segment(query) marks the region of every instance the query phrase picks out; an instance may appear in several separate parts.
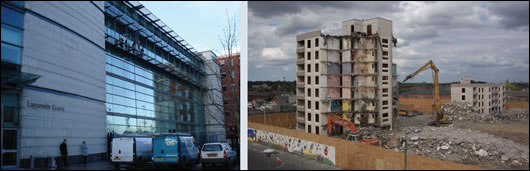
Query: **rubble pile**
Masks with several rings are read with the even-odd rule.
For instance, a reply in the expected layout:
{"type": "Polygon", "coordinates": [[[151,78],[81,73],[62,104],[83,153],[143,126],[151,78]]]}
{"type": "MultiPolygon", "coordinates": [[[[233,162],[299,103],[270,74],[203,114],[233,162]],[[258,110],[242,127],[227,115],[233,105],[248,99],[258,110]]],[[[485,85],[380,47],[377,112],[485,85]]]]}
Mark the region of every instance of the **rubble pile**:
{"type": "Polygon", "coordinates": [[[357,129],[358,133],[365,139],[377,138],[380,142],[382,146],[386,144],[386,142],[390,141],[393,135],[390,131],[379,128],[373,127],[362,127],[357,129]]]}
{"type": "MultiPolygon", "coordinates": [[[[528,165],[529,155],[528,147],[500,137],[478,131],[474,131],[450,127],[425,127],[418,133],[411,133],[408,137],[408,152],[428,157],[464,163],[476,164],[480,162],[485,162],[497,164],[506,164],[515,166],[528,165]]],[[[403,152],[405,147],[405,136],[399,138],[400,145],[397,147],[383,147],[385,148],[403,152]]],[[[419,129],[411,127],[409,130],[419,129]]]]}
{"type": "Polygon", "coordinates": [[[528,119],[529,117],[529,110],[527,109],[509,109],[511,110],[504,111],[502,114],[502,118],[505,120],[521,120],[528,119]]]}
{"type": "Polygon", "coordinates": [[[441,112],[448,115],[453,119],[464,120],[470,120],[474,122],[492,122],[490,123],[498,122],[503,119],[501,117],[497,117],[493,115],[482,114],[480,113],[478,108],[473,106],[471,103],[463,102],[452,102],[448,104],[442,104],[441,107],[441,112]]]}

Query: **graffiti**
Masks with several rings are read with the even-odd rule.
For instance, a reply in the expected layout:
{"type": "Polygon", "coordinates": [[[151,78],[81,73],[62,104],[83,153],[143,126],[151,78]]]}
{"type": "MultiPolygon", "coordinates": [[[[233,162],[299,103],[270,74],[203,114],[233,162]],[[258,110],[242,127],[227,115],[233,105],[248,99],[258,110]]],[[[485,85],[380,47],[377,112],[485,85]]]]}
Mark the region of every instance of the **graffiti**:
{"type": "Polygon", "coordinates": [[[248,140],[251,141],[274,146],[278,148],[283,149],[289,152],[294,153],[300,154],[318,161],[332,165],[336,165],[335,160],[335,147],[304,140],[297,138],[274,133],[257,130],[250,128],[248,130],[248,140]]]}
{"type": "Polygon", "coordinates": [[[169,146],[174,146],[177,142],[177,140],[167,137],[166,136],[165,141],[166,145],[169,146]]]}

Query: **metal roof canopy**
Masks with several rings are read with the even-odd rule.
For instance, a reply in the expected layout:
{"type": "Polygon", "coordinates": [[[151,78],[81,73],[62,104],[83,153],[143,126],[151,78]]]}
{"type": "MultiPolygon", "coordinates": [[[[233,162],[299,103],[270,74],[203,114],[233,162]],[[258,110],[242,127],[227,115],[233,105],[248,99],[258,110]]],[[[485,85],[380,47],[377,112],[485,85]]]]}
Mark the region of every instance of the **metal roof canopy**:
{"type": "MultiPolygon", "coordinates": [[[[174,42],[183,47],[185,47],[181,42],[183,41],[186,42],[171,29],[163,22],[153,14],[140,3],[137,1],[124,1],[126,5],[133,9],[141,16],[148,21],[150,21],[153,25],[159,29],[168,37],[174,41],[174,42]],[[173,33],[175,35],[173,35],[169,33],[173,33]],[[178,38],[182,39],[180,40],[176,39],[178,38]],[[167,27],[167,29],[165,28],[163,27],[167,27]]],[[[205,62],[204,61],[200,56],[196,54],[197,50],[196,50],[192,47],[190,48],[186,47],[187,48],[182,48],[184,49],[193,56],[201,61],[205,62]]]]}

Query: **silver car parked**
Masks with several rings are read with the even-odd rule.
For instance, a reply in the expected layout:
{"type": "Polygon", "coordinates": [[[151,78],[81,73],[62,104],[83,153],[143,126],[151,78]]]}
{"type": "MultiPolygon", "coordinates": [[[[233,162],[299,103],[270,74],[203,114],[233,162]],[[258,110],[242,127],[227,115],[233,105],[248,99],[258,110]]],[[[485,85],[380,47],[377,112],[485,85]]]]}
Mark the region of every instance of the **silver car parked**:
{"type": "Polygon", "coordinates": [[[200,159],[203,167],[207,167],[209,165],[221,164],[225,164],[228,168],[231,168],[233,164],[237,164],[237,152],[233,151],[231,147],[226,143],[207,143],[202,146],[201,150],[200,159]]]}

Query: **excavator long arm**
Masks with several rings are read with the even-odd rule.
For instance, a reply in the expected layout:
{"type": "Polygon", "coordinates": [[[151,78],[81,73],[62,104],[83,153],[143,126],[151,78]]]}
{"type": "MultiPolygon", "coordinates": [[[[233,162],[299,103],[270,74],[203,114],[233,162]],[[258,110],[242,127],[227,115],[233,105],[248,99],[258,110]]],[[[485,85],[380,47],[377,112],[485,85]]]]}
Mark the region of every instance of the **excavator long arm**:
{"type": "Polygon", "coordinates": [[[441,106],[439,94],[438,75],[439,70],[438,69],[432,61],[431,59],[429,62],[428,62],[422,67],[415,72],[407,76],[403,81],[404,82],[412,78],[421,72],[429,68],[430,67],[434,72],[433,80],[434,86],[434,106],[433,106],[435,113],[434,111],[435,115],[434,121],[438,121],[442,118],[441,111],[441,106]]]}

